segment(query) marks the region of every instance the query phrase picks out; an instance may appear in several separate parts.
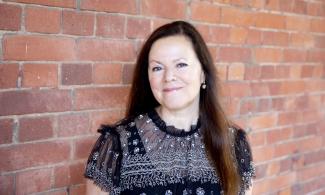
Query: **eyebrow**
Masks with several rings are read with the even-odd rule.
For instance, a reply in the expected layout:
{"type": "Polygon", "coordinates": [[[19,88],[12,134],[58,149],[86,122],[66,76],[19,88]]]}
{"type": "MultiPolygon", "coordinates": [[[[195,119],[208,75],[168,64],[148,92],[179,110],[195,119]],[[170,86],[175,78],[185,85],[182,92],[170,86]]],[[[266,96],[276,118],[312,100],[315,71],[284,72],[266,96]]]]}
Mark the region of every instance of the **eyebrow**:
{"type": "MultiPolygon", "coordinates": [[[[164,64],[160,62],[160,61],[152,59],[152,60],[149,61],[149,63],[154,62],[161,64],[164,64]]],[[[186,59],[184,58],[176,58],[178,59],[174,59],[173,62],[176,62],[181,60],[185,60],[186,62],[186,59]]]]}

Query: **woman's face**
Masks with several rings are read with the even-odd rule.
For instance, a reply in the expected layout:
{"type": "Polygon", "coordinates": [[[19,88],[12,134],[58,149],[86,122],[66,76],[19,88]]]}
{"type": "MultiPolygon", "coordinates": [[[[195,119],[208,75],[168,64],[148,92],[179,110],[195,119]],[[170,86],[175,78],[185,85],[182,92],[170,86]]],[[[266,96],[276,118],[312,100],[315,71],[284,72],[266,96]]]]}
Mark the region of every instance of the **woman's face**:
{"type": "Polygon", "coordinates": [[[204,81],[204,74],[201,67],[201,64],[198,59],[191,43],[189,39],[184,36],[178,35],[176,36],[171,36],[159,39],[153,44],[149,54],[149,61],[148,72],[150,85],[154,96],[161,106],[170,110],[179,110],[189,108],[194,108],[199,106],[199,95],[201,85],[204,81]]]}

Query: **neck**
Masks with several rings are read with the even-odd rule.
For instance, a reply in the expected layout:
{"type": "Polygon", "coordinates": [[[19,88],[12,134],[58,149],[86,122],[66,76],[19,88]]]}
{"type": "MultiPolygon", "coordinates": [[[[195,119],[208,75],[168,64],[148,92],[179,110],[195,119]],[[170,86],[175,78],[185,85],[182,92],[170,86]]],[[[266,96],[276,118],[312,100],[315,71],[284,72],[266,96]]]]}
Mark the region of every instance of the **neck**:
{"type": "Polygon", "coordinates": [[[186,131],[190,131],[191,127],[191,125],[196,125],[199,115],[199,107],[193,107],[177,110],[171,110],[160,106],[156,108],[157,113],[159,114],[162,119],[166,122],[166,125],[171,125],[178,129],[183,129],[186,131]]]}

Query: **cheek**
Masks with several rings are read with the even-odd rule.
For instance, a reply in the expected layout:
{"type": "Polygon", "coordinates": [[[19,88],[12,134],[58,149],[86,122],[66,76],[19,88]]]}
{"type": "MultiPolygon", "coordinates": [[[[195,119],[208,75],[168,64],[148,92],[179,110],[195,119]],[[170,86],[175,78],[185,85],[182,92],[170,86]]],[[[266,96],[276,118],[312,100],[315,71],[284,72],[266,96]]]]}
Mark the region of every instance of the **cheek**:
{"type": "Polygon", "coordinates": [[[153,75],[149,76],[149,81],[151,88],[153,92],[159,89],[161,84],[161,78],[160,80],[159,76],[156,75],[152,76],[153,75]]]}

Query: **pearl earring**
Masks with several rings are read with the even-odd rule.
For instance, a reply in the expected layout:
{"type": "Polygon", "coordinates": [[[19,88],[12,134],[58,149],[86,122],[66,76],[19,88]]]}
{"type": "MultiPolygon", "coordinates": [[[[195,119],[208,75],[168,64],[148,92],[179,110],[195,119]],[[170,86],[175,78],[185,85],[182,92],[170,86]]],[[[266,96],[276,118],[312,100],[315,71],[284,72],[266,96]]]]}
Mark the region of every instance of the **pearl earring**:
{"type": "Polygon", "coordinates": [[[206,83],[204,81],[202,84],[202,89],[206,89],[206,83]]]}

